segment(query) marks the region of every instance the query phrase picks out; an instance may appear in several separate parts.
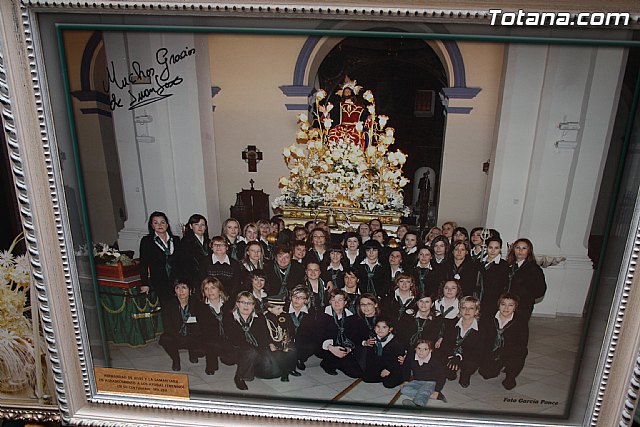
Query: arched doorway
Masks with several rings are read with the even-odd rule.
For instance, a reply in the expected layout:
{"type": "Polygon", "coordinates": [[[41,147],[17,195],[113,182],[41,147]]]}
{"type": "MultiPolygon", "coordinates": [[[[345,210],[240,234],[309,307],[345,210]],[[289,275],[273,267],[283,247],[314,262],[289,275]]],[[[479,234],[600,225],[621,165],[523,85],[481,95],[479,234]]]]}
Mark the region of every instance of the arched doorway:
{"type": "MultiPolygon", "coordinates": [[[[408,160],[404,167],[404,176],[413,181],[417,171],[426,167],[436,172],[435,183],[440,181],[445,123],[444,107],[438,98],[442,88],[448,86],[445,68],[435,51],[426,42],[419,40],[395,39],[346,38],[333,47],[320,64],[316,80],[319,86],[335,97],[332,102],[337,103],[336,92],[346,76],[356,80],[365,88],[372,90],[375,95],[377,112],[390,117],[389,126],[395,128],[396,147],[408,155],[408,160]]],[[[439,185],[433,186],[428,216],[418,219],[417,187],[410,183],[404,190],[405,205],[412,206],[413,214],[407,220],[416,225],[431,225],[437,219],[438,195],[439,185]]]]}

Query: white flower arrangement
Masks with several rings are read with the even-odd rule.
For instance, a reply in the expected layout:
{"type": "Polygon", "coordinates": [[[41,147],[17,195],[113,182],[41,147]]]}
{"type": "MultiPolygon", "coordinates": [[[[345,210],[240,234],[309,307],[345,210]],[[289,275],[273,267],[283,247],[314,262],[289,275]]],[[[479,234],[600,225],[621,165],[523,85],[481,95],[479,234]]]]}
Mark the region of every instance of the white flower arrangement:
{"type": "Polygon", "coordinates": [[[36,366],[36,350],[34,346],[34,332],[30,321],[26,316],[31,309],[26,301],[29,294],[30,277],[29,260],[26,255],[14,256],[13,250],[19,241],[24,238],[20,234],[12,243],[8,250],[0,251],[0,392],[12,393],[21,391],[29,387],[33,390],[35,386],[36,366]]]}
{"type": "Polygon", "coordinates": [[[370,210],[393,211],[407,216],[409,208],[404,205],[402,189],[409,182],[402,174],[402,168],[408,157],[400,151],[389,151],[389,147],[394,143],[393,128],[386,127],[389,117],[382,115],[376,116],[374,96],[370,90],[364,91],[363,98],[368,104],[369,118],[364,122],[355,123],[354,128],[367,143],[366,147],[356,143],[342,139],[330,141],[329,135],[334,123],[329,115],[334,106],[330,103],[320,104],[328,96],[325,90],[319,90],[315,95],[315,119],[311,120],[305,112],[297,116],[299,129],[296,133],[296,140],[300,145],[295,144],[284,148],[283,154],[285,162],[290,171],[289,177],[280,178],[281,195],[273,201],[274,208],[288,206],[311,208],[322,206],[347,206],[370,210]]]}
{"type": "Polygon", "coordinates": [[[125,266],[130,265],[133,263],[132,259],[128,256],[119,252],[118,250],[112,247],[105,243],[95,243],[93,249],[93,255],[96,263],[106,265],[116,265],[120,262],[125,266]]]}

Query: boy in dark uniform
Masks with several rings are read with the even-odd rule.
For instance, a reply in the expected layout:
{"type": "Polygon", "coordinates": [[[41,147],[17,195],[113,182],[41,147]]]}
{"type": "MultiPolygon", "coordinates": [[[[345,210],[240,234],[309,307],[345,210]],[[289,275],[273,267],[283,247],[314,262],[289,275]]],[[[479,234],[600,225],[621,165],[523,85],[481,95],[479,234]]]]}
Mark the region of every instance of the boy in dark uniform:
{"type": "Polygon", "coordinates": [[[296,376],[302,375],[295,370],[297,359],[297,353],[294,339],[295,335],[295,327],[290,316],[283,313],[285,301],[278,297],[268,297],[266,303],[266,307],[265,318],[270,340],[269,347],[272,355],[275,359],[281,371],[281,381],[285,382],[289,382],[289,374],[296,376]]]}

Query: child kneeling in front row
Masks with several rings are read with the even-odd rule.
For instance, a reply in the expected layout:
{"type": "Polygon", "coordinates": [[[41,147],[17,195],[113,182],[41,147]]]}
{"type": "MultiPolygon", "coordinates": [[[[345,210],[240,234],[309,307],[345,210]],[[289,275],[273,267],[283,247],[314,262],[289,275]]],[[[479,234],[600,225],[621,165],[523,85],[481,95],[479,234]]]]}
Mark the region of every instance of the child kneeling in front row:
{"type": "Polygon", "coordinates": [[[416,342],[415,349],[410,350],[404,362],[405,379],[410,380],[401,389],[402,394],[411,398],[402,400],[403,405],[410,406],[419,406],[423,407],[427,405],[428,401],[432,398],[440,400],[446,403],[446,399],[442,393],[442,389],[446,381],[446,376],[445,371],[441,363],[432,353],[434,347],[432,341],[421,339],[416,342]]]}
{"type": "Polygon", "coordinates": [[[366,366],[362,377],[362,381],[370,383],[382,382],[385,388],[392,388],[401,384],[403,380],[403,369],[399,358],[404,358],[405,352],[405,348],[401,341],[394,336],[393,331],[393,327],[389,319],[383,318],[378,318],[374,327],[375,337],[362,342],[362,345],[369,347],[366,354],[366,366]]]}

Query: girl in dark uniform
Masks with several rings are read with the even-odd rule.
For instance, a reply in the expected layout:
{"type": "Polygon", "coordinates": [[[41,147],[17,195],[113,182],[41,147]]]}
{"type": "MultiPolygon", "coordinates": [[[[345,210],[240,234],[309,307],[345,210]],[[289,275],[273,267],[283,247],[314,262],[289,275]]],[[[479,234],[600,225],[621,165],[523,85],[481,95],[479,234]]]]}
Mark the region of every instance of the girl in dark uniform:
{"type": "Polygon", "coordinates": [[[251,286],[249,291],[255,300],[255,312],[263,314],[266,310],[266,305],[267,294],[265,290],[266,280],[266,276],[264,270],[257,269],[252,271],[248,273],[248,280],[251,286]]]}
{"type": "Polygon", "coordinates": [[[176,272],[178,276],[188,278],[191,288],[195,289],[199,287],[200,279],[200,263],[211,254],[209,246],[210,240],[208,233],[207,221],[205,217],[199,214],[193,214],[189,219],[182,238],[175,253],[176,265],[176,272]]]}
{"type": "Polygon", "coordinates": [[[243,260],[241,264],[241,272],[240,276],[241,286],[240,290],[247,290],[251,289],[251,283],[248,276],[250,272],[259,269],[264,269],[265,267],[262,245],[256,241],[251,241],[247,243],[243,260]]]}
{"type": "Polygon", "coordinates": [[[382,310],[383,314],[394,322],[398,322],[406,316],[413,316],[415,313],[415,305],[417,292],[413,276],[407,273],[400,273],[396,279],[393,293],[382,300],[382,310]]]}
{"type": "Polygon", "coordinates": [[[346,375],[352,378],[359,378],[362,374],[362,370],[355,356],[354,352],[355,344],[352,339],[354,331],[354,322],[355,318],[351,312],[345,309],[346,303],[346,296],[343,290],[334,289],[329,293],[329,300],[330,306],[326,307],[325,312],[321,317],[319,323],[319,334],[322,338],[322,359],[321,366],[328,375],[337,375],[336,370],[340,370],[346,375]]]}
{"type": "Polygon", "coordinates": [[[373,293],[377,297],[381,298],[387,295],[389,291],[389,280],[390,274],[388,266],[381,263],[378,257],[382,251],[382,245],[377,241],[372,239],[363,244],[364,251],[366,256],[356,267],[361,293],[373,293]]]}
{"type": "Polygon", "coordinates": [[[484,227],[476,227],[471,230],[470,235],[470,250],[469,254],[471,259],[479,263],[483,263],[486,253],[483,247],[484,242],[483,239],[483,235],[484,227]]]}
{"type": "Polygon", "coordinates": [[[478,264],[471,260],[468,254],[468,245],[466,241],[457,241],[452,245],[450,257],[445,263],[442,270],[445,274],[445,280],[457,280],[461,287],[463,296],[478,296],[479,292],[478,286],[480,270],[478,264]]]}
{"type": "Polygon", "coordinates": [[[412,269],[416,265],[419,249],[417,232],[409,231],[404,235],[403,243],[404,243],[403,265],[405,270],[412,269]]]}
{"type": "Polygon", "coordinates": [[[310,356],[319,352],[320,345],[317,333],[318,319],[319,316],[309,312],[307,305],[309,297],[309,293],[307,287],[303,285],[298,285],[290,292],[291,300],[288,311],[290,317],[294,328],[292,337],[296,345],[297,353],[297,368],[301,370],[306,370],[305,363],[310,356]]]}
{"type": "Polygon", "coordinates": [[[405,345],[408,349],[415,348],[419,340],[425,339],[435,343],[440,339],[440,333],[442,329],[442,318],[435,313],[433,309],[433,297],[429,295],[419,295],[417,298],[417,310],[414,316],[404,316],[397,326],[397,336],[405,345]]]}
{"type": "Polygon", "coordinates": [[[398,248],[392,248],[394,249],[389,249],[387,258],[388,262],[387,266],[389,271],[388,282],[386,288],[391,292],[394,290],[396,281],[400,274],[404,272],[403,263],[403,251],[398,248]]]}
{"type": "Polygon", "coordinates": [[[528,344],[529,330],[527,321],[519,316],[517,311],[519,298],[515,294],[505,293],[499,297],[499,308],[494,317],[487,316],[482,319],[481,324],[486,352],[479,370],[483,378],[487,379],[497,377],[503,369],[506,375],[502,383],[506,390],[512,390],[516,385],[516,378],[523,369],[528,350],[528,344]]]}
{"type": "Polygon", "coordinates": [[[189,359],[191,363],[197,363],[201,340],[201,331],[195,317],[194,307],[197,305],[196,298],[190,296],[190,291],[187,278],[174,280],[174,292],[175,298],[170,300],[166,300],[162,310],[162,316],[164,331],[159,340],[159,344],[172,359],[172,371],[180,371],[181,367],[179,349],[187,349],[189,353],[189,359]]]}
{"type": "Polygon", "coordinates": [[[227,255],[227,244],[224,236],[216,236],[211,239],[210,245],[212,249],[212,255],[204,259],[200,266],[200,273],[202,278],[209,276],[217,277],[223,284],[225,289],[231,296],[236,294],[241,290],[242,268],[239,262],[227,255]]]}
{"type": "Polygon", "coordinates": [[[330,261],[325,271],[326,280],[332,284],[332,288],[342,289],[344,286],[344,273],[346,265],[344,261],[344,254],[342,248],[338,245],[331,245],[329,251],[329,259],[330,261]]]}
{"type": "MultiPolygon", "coordinates": [[[[459,283],[455,280],[449,280],[442,283],[439,294],[439,298],[435,303],[435,308],[438,315],[442,316],[444,327],[448,324],[452,328],[458,320],[459,308],[459,298],[461,298],[461,289],[459,283]]],[[[435,348],[440,347],[436,341],[435,348]]]]}
{"type": "Polygon", "coordinates": [[[345,264],[353,268],[360,262],[361,262],[363,257],[361,253],[361,238],[359,234],[352,232],[347,232],[344,236],[344,245],[343,243],[345,259],[345,264]]]}
{"type": "Polygon", "coordinates": [[[242,261],[245,253],[246,243],[245,239],[240,234],[240,223],[234,218],[230,218],[225,220],[222,226],[221,235],[224,237],[227,244],[227,254],[230,258],[242,263],[242,261]]]}
{"type": "Polygon", "coordinates": [[[433,251],[433,258],[431,261],[431,265],[435,272],[439,272],[445,261],[449,252],[449,239],[442,235],[435,237],[431,243],[431,248],[433,251]]]}
{"type": "Polygon", "coordinates": [[[206,362],[205,373],[208,375],[214,375],[218,368],[218,357],[224,363],[228,365],[234,363],[225,349],[228,345],[224,331],[223,317],[226,310],[226,303],[228,298],[224,290],[222,283],[216,278],[211,276],[206,278],[201,282],[200,291],[202,301],[195,310],[195,315],[202,334],[202,342],[205,350],[206,362]]]}
{"type": "Polygon", "coordinates": [[[460,371],[459,383],[464,388],[468,387],[470,383],[470,377],[479,367],[483,353],[482,349],[483,342],[479,327],[478,320],[480,313],[480,303],[477,298],[470,296],[466,296],[461,299],[460,304],[460,318],[453,328],[450,324],[446,324],[442,343],[439,350],[439,356],[446,368],[448,379],[452,380],[456,378],[458,371],[460,371]]]}
{"type": "Polygon", "coordinates": [[[529,239],[520,238],[513,243],[507,257],[507,262],[509,265],[509,281],[507,290],[520,298],[518,313],[528,322],[531,316],[535,303],[545,295],[547,287],[544,274],[540,266],[537,264],[533,250],[533,245],[529,239]]]}
{"type": "Polygon", "coordinates": [[[426,246],[419,247],[417,262],[409,271],[413,275],[418,292],[427,295],[436,295],[438,291],[438,284],[436,276],[431,264],[431,261],[433,257],[433,253],[431,248],[426,246]]]}
{"type": "Polygon", "coordinates": [[[362,369],[366,367],[366,359],[367,349],[375,344],[375,326],[378,318],[381,314],[378,300],[376,296],[370,293],[365,293],[360,296],[357,306],[357,315],[354,320],[355,325],[353,329],[354,331],[354,337],[356,357],[362,369]]]}
{"type": "Polygon", "coordinates": [[[344,273],[343,277],[344,287],[341,289],[346,292],[347,298],[347,309],[354,313],[358,312],[358,303],[360,296],[360,292],[358,286],[358,282],[359,280],[354,270],[348,267],[347,267],[344,273]]]}
{"type": "Polygon", "coordinates": [[[481,303],[483,310],[488,316],[492,316],[498,309],[498,297],[507,290],[509,269],[506,261],[501,259],[502,240],[497,237],[490,237],[486,243],[487,256],[482,265],[481,272],[480,295],[481,303]]]}
{"type": "Polygon", "coordinates": [[[321,276],[321,266],[315,261],[311,261],[306,265],[305,274],[305,281],[304,283],[309,293],[309,309],[315,313],[323,313],[325,308],[329,303],[328,288],[321,276]]]}
{"type": "Polygon", "coordinates": [[[241,390],[247,390],[246,381],[252,381],[256,375],[261,378],[276,378],[281,376],[281,370],[271,352],[269,346],[270,342],[266,322],[263,316],[255,312],[255,300],[249,292],[243,291],[237,295],[234,309],[230,312],[226,313],[223,321],[227,337],[231,348],[229,354],[233,356],[237,367],[234,379],[235,386],[241,390]]]}
{"type": "Polygon", "coordinates": [[[374,345],[367,349],[366,359],[366,363],[362,378],[363,381],[371,383],[382,382],[385,388],[392,388],[400,385],[403,381],[403,368],[398,358],[405,356],[405,348],[401,342],[397,339],[393,333],[393,329],[392,322],[388,319],[382,317],[376,320],[375,330],[374,345]]]}
{"type": "Polygon", "coordinates": [[[327,250],[330,243],[330,235],[323,228],[317,227],[313,229],[313,230],[308,241],[308,250],[303,260],[304,266],[310,262],[314,262],[319,264],[323,272],[326,268],[330,261],[327,250]]]}

